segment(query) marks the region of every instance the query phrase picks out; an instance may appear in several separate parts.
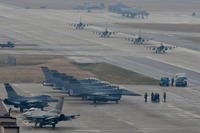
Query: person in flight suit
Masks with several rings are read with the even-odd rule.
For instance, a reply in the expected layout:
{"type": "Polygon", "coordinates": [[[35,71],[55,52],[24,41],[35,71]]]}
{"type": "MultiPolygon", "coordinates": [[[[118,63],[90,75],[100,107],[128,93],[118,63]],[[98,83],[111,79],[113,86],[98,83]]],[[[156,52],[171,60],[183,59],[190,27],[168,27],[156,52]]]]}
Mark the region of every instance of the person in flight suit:
{"type": "Polygon", "coordinates": [[[145,104],[147,101],[148,95],[146,91],[144,96],[145,104]]]}
{"type": "Polygon", "coordinates": [[[171,86],[175,85],[174,84],[174,78],[172,78],[171,81],[171,86]]]}
{"type": "Polygon", "coordinates": [[[163,93],[163,99],[165,103],[166,101],[166,92],[163,93]]]}
{"type": "Polygon", "coordinates": [[[151,96],[151,102],[155,101],[154,100],[154,93],[152,91],[151,96]]]}

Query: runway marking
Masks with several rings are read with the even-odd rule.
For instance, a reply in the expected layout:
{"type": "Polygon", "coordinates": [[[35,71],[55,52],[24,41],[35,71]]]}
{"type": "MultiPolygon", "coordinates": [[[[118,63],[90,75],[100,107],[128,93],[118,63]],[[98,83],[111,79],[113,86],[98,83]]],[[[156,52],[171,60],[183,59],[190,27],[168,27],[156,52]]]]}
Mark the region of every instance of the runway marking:
{"type": "Polygon", "coordinates": [[[129,125],[134,126],[135,124],[129,121],[123,121],[129,125]]]}
{"type": "Polygon", "coordinates": [[[167,105],[168,107],[175,110],[176,111],[178,112],[175,112],[178,116],[183,117],[188,117],[186,116],[190,117],[193,117],[199,119],[200,119],[200,115],[195,114],[188,111],[186,111],[182,109],[172,105],[167,105]]]}
{"type": "Polygon", "coordinates": [[[123,120],[119,118],[118,120],[117,118],[118,121],[123,122],[129,125],[133,126],[136,125],[132,122],[125,120],[123,120]]]}
{"type": "Polygon", "coordinates": [[[98,130],[96,130],[90,129],[92,130],[88,129],[90,130],[74,130],[72,131],[83,132],[93,132],[100,133],[102,131],[98,130]]]}

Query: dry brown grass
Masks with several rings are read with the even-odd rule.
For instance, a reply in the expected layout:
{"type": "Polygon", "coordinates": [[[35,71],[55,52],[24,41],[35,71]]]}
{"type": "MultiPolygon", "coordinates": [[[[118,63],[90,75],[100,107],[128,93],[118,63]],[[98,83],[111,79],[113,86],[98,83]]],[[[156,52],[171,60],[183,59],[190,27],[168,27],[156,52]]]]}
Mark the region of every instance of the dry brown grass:
{"type": "Polygon", "coordinates": [[[90,72],[94,74],[98,78],[105,81],[108,81],[115,84],[140,84],[145,85],[143,84],[150,85],[156,85],[158,84],[158,80],[156,80],[147,76],[141,74],[128,70],[115,66],[110,64],[104,63],[98,63],[96,64],[76,64],[76,66],[80,67],[82,69],[90,72]]]}
{"type": "MultiPolygon", "coordinates": [[[[18,55],[14,57],[16,57],[17,62],[16,66],[8,66],[10,65],[1,64],[0,69],[0,81],[1,83],[6,82],[19,83],[23,82],[38,83],[42,81],[43,81],[44,77],[42,72],[41,70],[41,66],[47,66],[51,69],[55,69],[61,72],[66,73],[73,75],[78,78],[83,78],[91,76],[93,76],[94,75],[86,71],[84,71],[78,68],[71,63],[71,61],[61,56],[47,56],[33,55],[35,56],[29,55],[24,56],[18,55]]],[[[6,55],[2,55],[0,59],[2,58],[6,58],[6,55]]]]}

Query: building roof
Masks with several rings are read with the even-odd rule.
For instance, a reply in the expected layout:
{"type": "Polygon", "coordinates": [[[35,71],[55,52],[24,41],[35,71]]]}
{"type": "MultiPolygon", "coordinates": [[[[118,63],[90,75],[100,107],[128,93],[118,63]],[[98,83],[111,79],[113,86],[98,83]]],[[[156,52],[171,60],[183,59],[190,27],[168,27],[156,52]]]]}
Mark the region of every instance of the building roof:
{"type": "Polygon", "coordinates": [[[5,106],[2,100],[0,98],[0,117],[5,116],[8,114],[8,111],[7,111],[5,106]]]}

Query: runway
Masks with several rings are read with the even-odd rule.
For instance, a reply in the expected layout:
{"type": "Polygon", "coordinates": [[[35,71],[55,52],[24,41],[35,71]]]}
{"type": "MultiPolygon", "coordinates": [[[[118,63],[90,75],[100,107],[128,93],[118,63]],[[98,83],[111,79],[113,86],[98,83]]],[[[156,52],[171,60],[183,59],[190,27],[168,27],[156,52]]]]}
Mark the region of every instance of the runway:
{"type": "Polygon", "coordinates": [[[199,86],[200,84],[198,79],[200,78],[200,73],[185,69],[168,64],[150,59],[149,58],[131,57],[119,57],[121,56],[116,57],[112,56],[112,57],[105,58],[106,62],[110,63],[114,65],[120,66],[120,67],[134,71],[136,71],[145,75],[152,76],[150,77],[155,77],[156,79],[160,79],[161,75],[171,77],[175,76],[176,73],[186,73],[187,77],[188,75],[189,82],[191,86],[199,86]]]}

